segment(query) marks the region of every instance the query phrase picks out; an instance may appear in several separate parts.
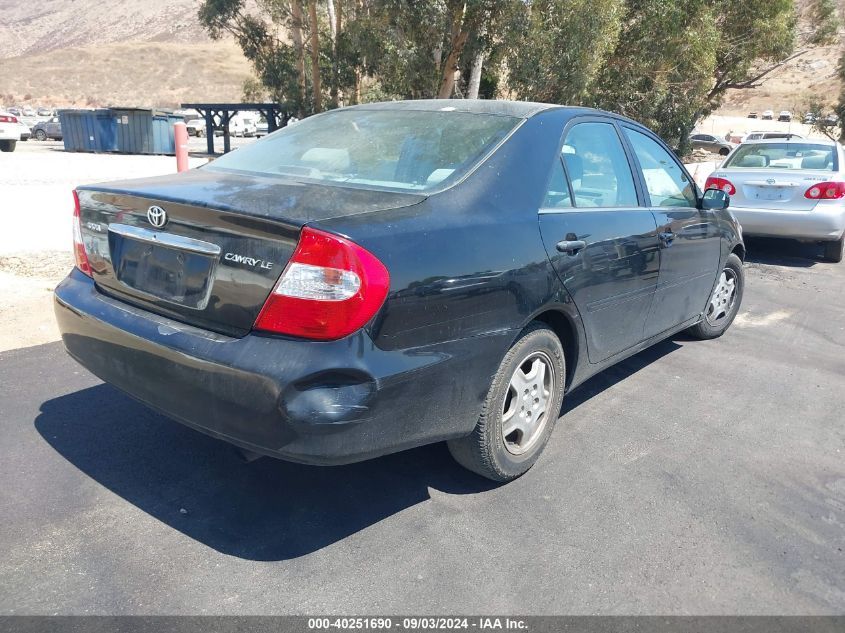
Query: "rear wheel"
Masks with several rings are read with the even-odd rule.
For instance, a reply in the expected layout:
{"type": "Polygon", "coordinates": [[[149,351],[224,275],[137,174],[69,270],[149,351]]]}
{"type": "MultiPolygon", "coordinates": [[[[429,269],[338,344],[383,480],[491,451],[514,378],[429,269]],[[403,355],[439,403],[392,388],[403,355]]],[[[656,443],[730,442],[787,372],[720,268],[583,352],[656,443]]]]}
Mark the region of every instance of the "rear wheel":
{"type": "Polygon", "coordinates": [[[46,132],[42,129],[39,129],[34,132],[35,139],[39,141],[43,141],[47,140],[47,136],[46,132]]]}
{"type": "Polygon", "coordinates": [[[719,155],[723,156],[727,156],[730,152],[731,151],[727,148],[721,148],[719,151],[719,155]]]}
{"type": "Polygon", "coordinates": [[[16,147],[17,141],[13,140],[4,140],[0,142],[0,151],[5,152],[14,152],[16,147]]]}
{"type": "Polygon", "coordinates": [[[450,452],[461,465],[489,479],[502,482],[514,479],[525,473],[537,461],[549,438],[561,408],[565,377],[564,353],[559,339],[552,330],[541,324],[535,324],[525,330],[507,353],[494,377],[478,422],[471,435],[447,442],[450,452]]]}
{"type": "Polygon", "coordinates": [[[732,253],[728,257],[724,267],[719,276],[706,308],[702,321],[687,330],[693,336],[700,339],[712,339],[721,336],[731,325],[740,307],[744,289],[744,272],[742,266],[742,262],[736,254],[732,253]]]}
{"type": "Polygon", "coordinates": [[[835,263],[841,262],[843,258],[843,251],[845,248],[845,235],[837,241],[824,242],[824,256],[825,260],[835,263]]]}

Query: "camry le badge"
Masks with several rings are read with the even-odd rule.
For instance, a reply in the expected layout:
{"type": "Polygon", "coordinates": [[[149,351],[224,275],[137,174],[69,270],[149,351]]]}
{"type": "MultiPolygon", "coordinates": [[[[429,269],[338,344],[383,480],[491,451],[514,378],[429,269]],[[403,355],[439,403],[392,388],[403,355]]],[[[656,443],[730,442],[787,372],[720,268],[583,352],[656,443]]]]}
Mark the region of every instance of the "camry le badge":
{"type": "Polygon", "coordinates": [[[163,208],[153,205],[155,206],[150,206],[147,212],[147,218],[151,225],[156,228],[163,228],[167,222],[167,216],[166,212],[163,208]]]}

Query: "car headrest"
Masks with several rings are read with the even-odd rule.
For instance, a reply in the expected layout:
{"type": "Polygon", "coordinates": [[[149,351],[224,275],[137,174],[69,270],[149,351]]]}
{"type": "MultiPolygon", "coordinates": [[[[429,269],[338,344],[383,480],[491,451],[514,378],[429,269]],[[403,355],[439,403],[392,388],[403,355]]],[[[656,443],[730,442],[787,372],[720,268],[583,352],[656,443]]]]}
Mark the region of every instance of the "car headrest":
{"type": "Polygon", "coordinates": [[[570,180],[574,181],[583,178],[583,159],[579,156],[575,154],[566,152],[562,154],[564,159],[570,180]]]}
{"type": "Polygon", "coordinates": [[[766,167],[769,162],[768,157],[764,155],[758,155],[750,154],[742,157],[738,162],[736,166],[741,167],[766,167]]]}
{"type": "Polygon", "coordinates": [[[825,169],[827,165],[829,156],[826,154],[807,156],[802,159],[801,164],[801,169],[825,169]]]}
{"type": "Polygon", "coordinates": [[[347,170],[350,165],[350,157],[347,149],[335,148],[326,148],[316,147],[308,150],[302,155],[301,161],[312,167],[325,171],[340,171],[347,170]]]}

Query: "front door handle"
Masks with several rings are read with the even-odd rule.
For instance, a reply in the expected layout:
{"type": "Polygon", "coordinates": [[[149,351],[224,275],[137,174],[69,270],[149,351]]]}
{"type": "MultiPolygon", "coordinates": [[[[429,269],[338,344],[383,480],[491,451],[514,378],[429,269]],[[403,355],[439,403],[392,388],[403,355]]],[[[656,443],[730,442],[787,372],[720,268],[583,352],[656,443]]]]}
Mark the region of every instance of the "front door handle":
{"type": "Polygon", "coordinates": [[[676,235],[671,231],[659,232],[658,236],[661,242],[665,247],[670,247],[676,235]]]}
{"type": "Polygon", "coordinates": [[[566,253],[573,255],[586,247],[586,242],[581,240],[564,240],[556,243],[556,249],[560,252],[566,253]]]}

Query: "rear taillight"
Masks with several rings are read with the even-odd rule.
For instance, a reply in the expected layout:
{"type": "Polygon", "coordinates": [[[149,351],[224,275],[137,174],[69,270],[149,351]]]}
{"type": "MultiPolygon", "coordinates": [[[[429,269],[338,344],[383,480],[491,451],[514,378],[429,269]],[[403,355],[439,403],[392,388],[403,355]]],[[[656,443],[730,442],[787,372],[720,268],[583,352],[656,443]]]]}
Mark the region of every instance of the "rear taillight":
{"type": "Polygon", "coordinates": [[[733,196],[736,192],[736,189],[732,183],[726,179],[712,176],[707,178],[705,185],[705,189],[714,188],[720,189],[733,196]]]}
{"type": "Polygon", "coordinates": [[[82,237],[80,204],[77,192],[73,190],[74,204],[73,231],[74,252],[76,267],[82,272],[88,276],[92,276],[92,272],[88,258],[85,249],[82,237]]]}
{"type": "Polygon", "coordinates": [[[805,191],[804,197],[808,199],[819,200],[835,200],[845,197],[845,183],[841,182],[825,182],[817,183],[805,191]]]}
{"type": "Polygon", "coordinates": [[[18,121],[17,117],[16,117],[12,115],[0,115],[0,123],[17,123],[18,121]]]}
{"type": "Polygon", "coordinates": [[[294,253],[256,320],[255,329],[265,331],[320,340],[339,339],[363,327],[383,305],[389,288],[389,274],[384,265],[373,255],[353,242],[333,234],[306,227],[302,231],[294,253]]]}

